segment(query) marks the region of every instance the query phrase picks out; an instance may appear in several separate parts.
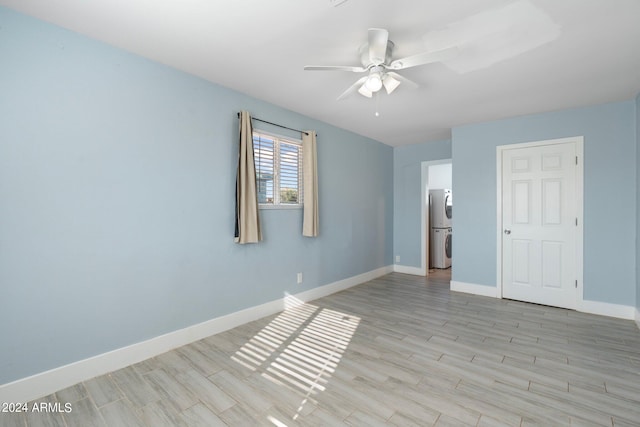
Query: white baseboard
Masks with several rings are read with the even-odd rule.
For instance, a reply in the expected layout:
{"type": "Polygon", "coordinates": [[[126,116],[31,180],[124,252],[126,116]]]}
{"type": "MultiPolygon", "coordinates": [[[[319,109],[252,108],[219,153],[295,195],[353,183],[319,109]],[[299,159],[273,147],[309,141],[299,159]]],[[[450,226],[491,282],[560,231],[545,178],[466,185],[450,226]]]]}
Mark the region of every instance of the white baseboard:
{"type": "Polygon", "coordinates": [[[419,267],[413,267],[396,264],[394,265],[393,266],[393,271],[396,272],[406,274],[421,276],[426,276],[426,272],[423,268],[419,267]]]}
{"type": "Polygon", "coordinates": [[[463,282],[453,281],[453,279],[450,283],[450,290],[453,291],[467,293],[476,295],[492,297],[497,299],[497,288],[495,287],[463,282]]]}
{"type": "MultiPolygon", "coordinates": [[[[206,337],[231,329],[235,327],[279,312],[284,310],[285,299],[283,298],[216,318],[125,347],[82,360],[6,384],[0,385],[0,402],[28,402],[45,396],[83,381],[120,369],[206,337]]],[[[387,266],[294,295],[296,299],[305,302],[320,298],[360,284],[392,272],[393,266],[387,266]]]]}
{"type": "MultiPolygon", "coordinates": [[[[623,319],[635,320],[640,329],[640,311],[634,307],[616,304],[585,300],[578,304],[578,311],[593,314],[623,319]]],[[[453,291],[466,293],[497,298],[497,288],[495,287],[481,285],[470,283],[450,281],[450,289],[453,291]]]]}
{"type": "MultiPolygon", "coordinates": [[[[312,289],[301,293],[295,294],[294,297],[304,302],[311,301],[349,288],[374,279],[390,273],[394,271],[392,266],[386,266],[355,276],[312,289]]],[[[261,316],[252,320],[254,320],[266,316],[261,316]]]]}
{"type": "Polygon", "coordinates": [[[595,301],[584,300],[579,306],[578,311],[593,314],[623,319],[634,320],[636,311],[636,307],[595,301]]]}

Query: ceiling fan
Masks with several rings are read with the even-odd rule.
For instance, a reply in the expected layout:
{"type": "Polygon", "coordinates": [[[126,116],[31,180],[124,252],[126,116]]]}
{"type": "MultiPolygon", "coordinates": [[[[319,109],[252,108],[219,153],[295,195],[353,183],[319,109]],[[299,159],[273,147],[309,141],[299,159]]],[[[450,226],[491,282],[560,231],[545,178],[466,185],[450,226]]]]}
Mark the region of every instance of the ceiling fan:
{"type": "Polygon", "coordinates": [[[392,60],[394,43],[388,39],[388,31],[384,29],[372,28],[368,30],[368,41],[359,48],[358,52],[362,66],[305,66],[304,70],[339,71],[344,71],[368,74],[358,80],[336,99],[341,100],[347,97],[356,91],[366,97],[370,98],[383,87],[389,95],[403,82],[414,87],[418,87],[416,83],[395,72],[403,69],[445,60],[455,55],[457,48],[451,47],[435,51],[421,53],[400,59],[392,60]]]}

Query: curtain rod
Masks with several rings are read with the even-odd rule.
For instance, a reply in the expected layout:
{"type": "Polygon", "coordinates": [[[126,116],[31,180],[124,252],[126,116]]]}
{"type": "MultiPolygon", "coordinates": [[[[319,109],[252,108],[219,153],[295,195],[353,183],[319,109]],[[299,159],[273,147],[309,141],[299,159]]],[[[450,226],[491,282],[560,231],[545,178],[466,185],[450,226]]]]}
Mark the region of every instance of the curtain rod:
{"type": "MultiPolygon", "coordinates": [[[[309,133],[308,132],[292,128],[278,124],[264,120],[255,117],[251,117],[251,119],[259,121],[268,124],[276,126],[282,128],[294,131],[305,134],[305,135],[309,135],[309,133]]],[[[240,117],[240,113],[238,113],[238,118],[240,117]]]]}

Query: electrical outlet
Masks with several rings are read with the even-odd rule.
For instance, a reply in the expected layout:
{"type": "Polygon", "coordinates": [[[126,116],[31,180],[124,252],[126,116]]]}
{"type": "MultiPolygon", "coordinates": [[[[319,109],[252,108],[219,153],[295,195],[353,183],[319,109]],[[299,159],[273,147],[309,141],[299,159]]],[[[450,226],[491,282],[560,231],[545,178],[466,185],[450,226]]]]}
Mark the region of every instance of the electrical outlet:
{"type": "Polygon", "coordinates": [[[400,262],[400,257],[398,254],[395,258],[395,262],[398,263],[400,262]]]}
{"type": "Polygon", "coordinates": [[[299,272],[301,273],[297,273],[297,283],[300,284],[303,282],[303,273],[299,272]]]}

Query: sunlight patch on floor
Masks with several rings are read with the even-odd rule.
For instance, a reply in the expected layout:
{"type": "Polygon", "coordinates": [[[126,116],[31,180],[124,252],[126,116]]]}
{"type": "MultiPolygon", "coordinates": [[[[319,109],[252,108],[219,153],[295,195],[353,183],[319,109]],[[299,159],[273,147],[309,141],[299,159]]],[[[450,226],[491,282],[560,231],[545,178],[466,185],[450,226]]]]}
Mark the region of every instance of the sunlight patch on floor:
{"type": "MultiPolygon", "coordinates": [[[[285,298],[285,310],[253,337],[232,356],[233,360],[252,370],[261,372],[264,377],[279,385],[286,386],[304,394],[304,397],[296,413],[292,416],[293,420],[297,419],[304,406],[312,396],[324,390],[332,375],[335,371],[360,322],[359,317],[305,303],[287,294],[285,298]]],[[[280,420],[269,420],[276,425],[285,425],[280,420]]]]}

